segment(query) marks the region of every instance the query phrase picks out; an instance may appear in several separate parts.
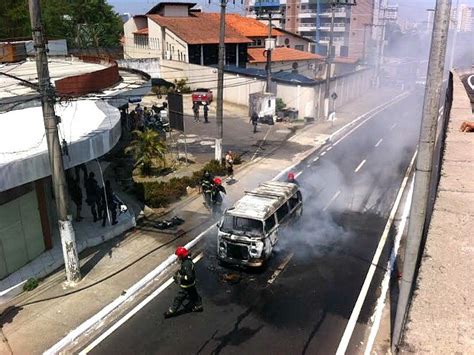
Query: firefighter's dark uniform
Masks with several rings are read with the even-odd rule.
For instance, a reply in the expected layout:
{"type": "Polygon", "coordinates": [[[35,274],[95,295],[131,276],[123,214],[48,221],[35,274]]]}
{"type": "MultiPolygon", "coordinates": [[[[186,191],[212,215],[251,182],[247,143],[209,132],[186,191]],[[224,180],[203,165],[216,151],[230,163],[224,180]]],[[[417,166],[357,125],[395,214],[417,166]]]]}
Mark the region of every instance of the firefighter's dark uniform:
{"type": "Polygon", "coordinates": [[[174,300],[173,304],[165,314],[165,317],[173,316],[183,304],[185,301],[189,301],[185,306],[191,310],[197,312],[203,310],[201,298],[198,293],[196,287],[195,265],[194,264],[190,257],[186,257],[181,263],[181,269],[174,275],[175,282],[180,286],[180,290],[174,300]]]}

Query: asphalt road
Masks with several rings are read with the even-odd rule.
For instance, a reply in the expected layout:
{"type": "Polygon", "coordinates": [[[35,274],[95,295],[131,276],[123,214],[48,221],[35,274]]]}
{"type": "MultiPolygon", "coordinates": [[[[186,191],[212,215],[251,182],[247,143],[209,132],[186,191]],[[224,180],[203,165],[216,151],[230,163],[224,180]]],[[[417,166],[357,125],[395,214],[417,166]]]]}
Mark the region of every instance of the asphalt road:
{"type": "MultiPolygon", "coordinates": [[[[175,284],[169,287],[90,352],[96,354],[134,354],[141,353],[174,354],[326,354],[335,353],[363,283],[404,174],[414,151],[419,130],[418,122],[421,115],[420,99],[412,96],[381,113],[345,138],[306,160],[295,169],[305,197],[303,218],[280,237],[280,242],[274,256],[263,269],[251,271],[225,268],[218,265],[216,258],[215,230],[210,231],[201,248],[204,257],[197,263],[198,287],[203,299],[204,313],[184,313],[177,317],[165,320],[163,314],[171,303],[177,290],[175,284]]],[[[348,354],[359,351],[377,296],[377,287],[384,272],[390,244],[387,244],[348,348],[348,354]]]]}

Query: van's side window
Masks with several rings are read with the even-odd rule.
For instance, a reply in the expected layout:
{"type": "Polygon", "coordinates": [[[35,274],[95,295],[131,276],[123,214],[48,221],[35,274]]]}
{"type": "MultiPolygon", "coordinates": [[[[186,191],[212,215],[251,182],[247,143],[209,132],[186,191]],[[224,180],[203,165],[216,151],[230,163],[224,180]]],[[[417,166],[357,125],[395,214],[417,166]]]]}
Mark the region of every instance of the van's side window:
{"type": "Polygon", "coordinates": [[[296,194],[292,196],[289,200],[290,209],[292,210],[293,209],[297,206],[300,200],[298,196],[298,194],[296,194]]]}
{"type": "Polygon", "coordinates": [[[268,232],[274,227],[276,223],[275,219],[275,215],[273,214],[265,220],[265,231],[268,232]]]}
{"type": "Polygon", "coordinates": [[[276,212],[277,216],[279,222],[283,220],[288,214],[289,212],[289,208],[287,204],[288,203],[284,203],[276,212]]]}

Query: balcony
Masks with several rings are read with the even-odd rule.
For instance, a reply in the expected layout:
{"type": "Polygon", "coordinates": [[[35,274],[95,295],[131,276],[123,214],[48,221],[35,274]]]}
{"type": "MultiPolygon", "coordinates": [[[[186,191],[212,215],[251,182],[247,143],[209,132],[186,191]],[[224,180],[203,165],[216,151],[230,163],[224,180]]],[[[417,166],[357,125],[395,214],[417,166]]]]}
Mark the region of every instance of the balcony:
{"type": "MultiPolygon", "coordinates": [[[[346,32],[346,26],[344,25],[339,25],[335,24],[334,27],[334,32],[346,32]]],[[[320,26],[319,25],[318,30],[328,32],[331,30],[330,25],[325,25],[327,24],[320,26]]]]}
{"type": "Polygon", "coordinates": [[[300,32],[316,31],[317,26],[316,23],[300,23],[298,29],[299,33],[300,32]]]}
{"type": "MultiPolygon", "coordinates": [[[[340,18],[347,17],[347,14],[346,9],[336,9],[335,12],[335,18],[340,18]]],[[[320,17],[329,17],[329,19],[332,15],[330,10],[325,10],[324,12],[320,13],[320,17]]]]}

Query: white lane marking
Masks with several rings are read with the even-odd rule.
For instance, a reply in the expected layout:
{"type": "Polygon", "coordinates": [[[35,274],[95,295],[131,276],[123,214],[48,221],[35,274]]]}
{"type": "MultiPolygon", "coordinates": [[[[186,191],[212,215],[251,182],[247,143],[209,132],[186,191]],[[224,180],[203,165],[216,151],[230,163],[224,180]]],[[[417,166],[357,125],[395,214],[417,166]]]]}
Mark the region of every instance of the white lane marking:
{"type": "MultiPolygon", "coordinates": [[[[54,355],[59,353],[67,346],[74,342],[78,338],[90,330],[95,326],[99,325],[104,322],[105,318],[111,314],[115,310],[122,305],[129,299],[134,296],[153,280],[160,275],[170,266],[176,261],[176,257],[173,253],[163,262],[128,289],[125,292],[103,308],[96,314],[82,323],[77,327],[71,331],[63,338],[50,348],[43,353],[45,355],[54,355]]],[[[215,224],[212,224],[195,238],[186,244],[185,248],[190,249],[194,247],[209,231],[215,228],[215,224]]]]}
{"type": "MultiPolygon", "coordinates": [[[[377,114],[381,112],[387,108],[391,105],[401,100],[409,95],[408,91],[400,94],[394,98],[359,116],[354,120],[348,123],[334,132],[327,138],[326,142],[331,142],[339,133],[344,131],[349,127],[354,125],[362,119],[366,118],[364,121],[349,131],[342,137],[331,146],[337,145],[340,142],[355,131],[358,128],[366,122],[371,119],[377,114]]],[[[283,175],[295,168],[304,158],[311,155],[321,147],[321,146],[316,146],[310,149],[300,161],[283,170],[272,179],[272,181],[276,181],[280,179],[283,175]]],[[[295,137],[299,136],[298,132],[295,137]]],[[[302,134],[305,131],[301,131],[302,134]]]]}
{"type": "Polygon", "coordinates": [[[326,211],[329,207],[337,198],[339,196],[341,192],[339,189],[333,196],[328,203],[323,209],[323,211],[326,211]]]}
{"type": "Polygon", "coordinates": [[[278,267],[270,278],[267,282],[267,283],[271,285],[282,271],[283,271],[293,256],[294,255],[292,252],[291,254],[287,256],[279,267],[278,267]]]}
{"type": "MultiPolygon", "coordinates": [[[[87,354],[109,336],[114,332],[122,325],[131,318],[150,302],[167,288],[174,282],[173,277],[171,277],[164,283],[146,298],[136,306],[110,328],[91,343],[78,354],[83,355],[87,354]]],[[[203,257],[203,253],[201,253],[193,259],[193,262],[196,263],[203,257]]]]}
{"type": "Polygon", "coordinates": [[[320,154],[322,156],[324,156],[326,153],[326,151],[325,151],[320,154]]]}
{"type": "Polygon", "coordinates": [[[375,145],[375,147],[377,147],[382,143],[383,139],[382,137],[375,145]]]}
{"type": "Polygon", "coordinates": [[[367,118],[352,129],[346,134],[341,138],[333,144],[333,146],[337,145],[341,141],[358,128],[366,122],[371,119],[377,114],[381,112],[393,104],[408,96],[410,94],[407,92],[403,92],[405,93],[400,94],[391,100],[382,104],[367,112],[359,116],[354,120],[348,123],[339,129],[335,132],[331,134],[329,140],[332,141],[334,137],[359,121],[364,118],[367,118]]]}
{"type": "Polygon", "coordinates": [[[364,159],[357,167],[354,171],[356,173],[360,170],[365,163],[366,161],[366,159],[364,159]]]}
{"type": "Polygon", "coordinates": [[[313,162],[315,162],[319,160],[319,157],[315,157],[317,158],[313,159],[313,162]]]}
{"type": "Polygon", "coordinates": [[[327,151],[329,151],[333,149],[333,147],[331,146],[327,148],[327,151]]]}
{"type": "Polygon", "coordinates": [[[397,123],[394,123],[390,128],[390,130],[393,130],[397,125],[397,123]]]}
{"type": "Polygon", "coordinates": [[[388,219],[371,263],[359,295],[344,332],[336,352],[336,355],[344,355],[346,351],[353,333],[354,329],[364,303],[372,280],[385,244],[399,205],[411,171],[413,167],[417,152],[416,151],[413,157],[406,172],[388,219]]]}
{"type": "Polygon", "coordinates": [[[391,105],[409,95],[405,93],[396,97],[392,100],[387,103],[383,104],[360,116],[355,120],[349,123],[331,135],[330,139],[332,142],[332,137],[345,129],[350,126],[353,125],[361,119],[366,118],[356,126],[350,130],[333,144],[334,147],[368,121],[372,119],[379,113],[383,111],[391,105]]]}
{"type": "Polygon", "coordinates": [[[439,110],[439,113],[442,113],[444,109],[444,105],[442,105],[439,110]]]}
{"type": "Polygon", "coordinates": [[[301,175],[303,171],[301,171],[295,174],[295,178],[297,178],[301,175]]]}
{"type": "Polygon", "coordinates": [[[440,113],[437,120],[439,123],[439,121],[442,117],[442,113],[440,113]]]}
{"type": "Polygon", "coordinates": [[[401,239],[404,233],[412,201],[414,183],[414,179],[412,178],[409,191],[405,203],[397,233],[389,261],[387,263],[387,270],[381,284],[381,293],[376,303],[376,306],[373,314],[371,318],[372,325],[364,355],[371,355],[372,348],[376,338],[379,329],[382,316],[385,305],[388,290],[392,272],[397,257],[401,239]]]}

